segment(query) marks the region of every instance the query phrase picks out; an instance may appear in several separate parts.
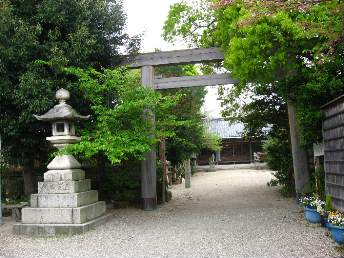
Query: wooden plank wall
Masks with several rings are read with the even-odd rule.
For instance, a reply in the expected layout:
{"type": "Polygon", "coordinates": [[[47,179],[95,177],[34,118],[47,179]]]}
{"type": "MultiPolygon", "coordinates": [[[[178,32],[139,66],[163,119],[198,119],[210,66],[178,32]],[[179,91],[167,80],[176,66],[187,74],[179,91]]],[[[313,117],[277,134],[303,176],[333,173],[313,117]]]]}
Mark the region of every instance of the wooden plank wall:
{"type": "Polygon", "coordinates": [[[323,123],[324,154],[324,162],[326,177],[326,192],[333,197],[333,202],[334,206],[344,212],[344,95],[331,102],[323,107],[325,114],[325,119],[323,123]]]}

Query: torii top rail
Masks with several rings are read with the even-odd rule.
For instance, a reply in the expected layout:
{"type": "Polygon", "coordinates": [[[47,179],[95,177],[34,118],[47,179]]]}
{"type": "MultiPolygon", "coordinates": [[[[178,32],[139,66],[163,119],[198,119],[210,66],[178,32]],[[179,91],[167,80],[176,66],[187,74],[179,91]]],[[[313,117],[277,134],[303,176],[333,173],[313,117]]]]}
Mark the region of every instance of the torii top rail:
{"type": "MultiPolygon", "coordinates": [[[[149,53],[142,54],[130,58],[128,68],[134,68],[150,67],[173,65],[190,64],[224,61],[224,56],[218,48],[200,48],[198,49],[191,49],[170,51],[149,53]]],[[[223,74],[204,75],[196,76],[189,76],[165,78],[153,78],[153,85],[145,85],[159,90],[175,88],[191,87],[233,84],[235,82],[228,73],[223,74]]]]}
{"type": "MultiPolygon", "coordinates": [[[[221,85],[232,84],[236,82],[231,78],[229,74],[221,74],[194,76],[189,76],[165,78],[157,78],[154,74],[154,67],[172,65],[191,64],[224,61],[224,56],[218,48],[200,48],[198,49],[191,49],[170,51],[149,53],[141,54],[131,58],[126,62],[129,68],[141,68],[141,82],[144,86],[159,90],[177,88],[204,86],[221,85]]],[[[141,182],[143,206],[143,210],[154,210],[157,205],[156,182],[156,154],[154,149],[145,155],[145,159],[141,164],[141,182]]],[[[154,126],[155,118],[151,117],[152,126],[154,126]]]]}

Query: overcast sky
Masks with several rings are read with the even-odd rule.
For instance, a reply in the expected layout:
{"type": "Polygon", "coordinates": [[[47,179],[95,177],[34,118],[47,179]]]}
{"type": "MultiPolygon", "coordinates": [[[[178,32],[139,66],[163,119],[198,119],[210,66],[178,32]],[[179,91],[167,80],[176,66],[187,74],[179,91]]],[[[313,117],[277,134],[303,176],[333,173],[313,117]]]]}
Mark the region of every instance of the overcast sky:
{"type": "MultiPolygon", "coordinates": [[[[162,51],[187,48],[188,47],[181,42],[171,44],[166,42],[161,38],[163,24],[166,19],[170,5],[180,2],[180,0],[124,0],[124,5],[127,15],[127,33],[132,36],[139,34],[143,34],[142,51],[145,52],[151,52],[157,48],[162,50],[162,51]]],[[[205,100],[204,111],[212,117],[220,117],[220,104],[217,100],[217,91],[216,87],[207,87],[208,93],[205,100]]]]}

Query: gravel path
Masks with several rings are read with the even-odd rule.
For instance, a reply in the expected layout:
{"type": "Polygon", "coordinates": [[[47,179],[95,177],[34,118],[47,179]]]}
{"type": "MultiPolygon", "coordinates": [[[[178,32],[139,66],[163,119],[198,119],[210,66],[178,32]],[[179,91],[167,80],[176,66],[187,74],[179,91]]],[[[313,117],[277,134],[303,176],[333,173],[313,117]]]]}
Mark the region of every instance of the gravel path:
{"type": "Polygon", "coordinates": [[[192,189],[184,189],[183,185],[173,186],[174,199],[169,203],[153,212],[146,212],[135,209],[128,209],[116,210],[114,217],[111,221],[84,235],[44,239],[40,238],[32,239],[25,237],[12,235],[10,225],[0,226],[0,256],[12,257],[16,256],[25,257],[199,257],[333,257],[339,257],[334,242],[328,237],[325,229],[317,226],[307,224],[303,219],[303,215],[292,199],[286,199],[280,198],[277,190],[266,186],[271,177],[270,171],[240,170],[233,170],[208,173],[198,173],[192,177],[192,189]]]}

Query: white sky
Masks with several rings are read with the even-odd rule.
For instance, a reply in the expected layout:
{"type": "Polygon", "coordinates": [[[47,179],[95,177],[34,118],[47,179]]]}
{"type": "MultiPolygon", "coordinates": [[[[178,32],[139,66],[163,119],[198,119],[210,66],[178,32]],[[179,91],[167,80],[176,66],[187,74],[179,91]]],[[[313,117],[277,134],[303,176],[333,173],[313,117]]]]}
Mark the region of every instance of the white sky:
{"type": "MultiPolygon", "coordinates": [[[[183,42],[179,42],[172,44],[165,42],[161,36],[162,32],[162,29],[168,13],[170,5],[180,2],[180,0],[123,0],[124,6],[127,16],[127,33],[132,36],[143,33],[142,52],[152,52],[157,48],[163,51],[188,48],[183,42]]],[[[220,112],[220,103],[217,99],[217,87],[207,87],[208,93],[205,100],[204,111],[206,113],[211,117],[221,117],[220,112]]]]}

